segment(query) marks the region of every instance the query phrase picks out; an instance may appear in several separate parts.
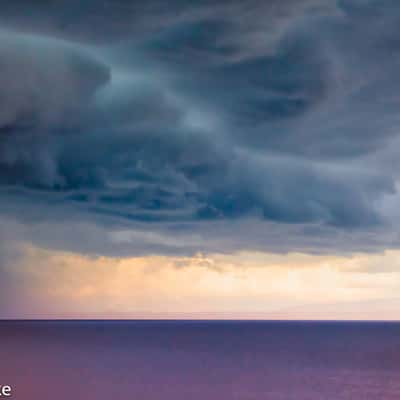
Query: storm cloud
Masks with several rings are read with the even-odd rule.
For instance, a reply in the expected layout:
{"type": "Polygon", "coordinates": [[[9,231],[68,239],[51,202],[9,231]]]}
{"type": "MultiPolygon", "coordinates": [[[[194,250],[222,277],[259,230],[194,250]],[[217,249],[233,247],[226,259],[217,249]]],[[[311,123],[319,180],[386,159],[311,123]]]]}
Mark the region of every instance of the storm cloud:
{"type": "Polygon", "coordinates": [[[76,2],[45,2],[29,11],[19,1],[5,2],[0,41],[0,191],[3,221],[28,224],[34,231],[40,222],[48,232],[23,238],[46,246],[63,247],[89,253],[181,253],[212,250],[227,251],[254,248],[272,251],[373,249],[397,245],[395,217],[387,206],[397,198],[398,164],[393,146],[398,142],[399,66],[400,50],[397,30],[400,6],[394,1],[285,1],[275,2],[240,1],[190,3],[177,1],[167,4],[155,1],[139,7],[127,2],[87,2],[84,8],[76,2]],[[54,240],[54,227],[67,218],[66,224],[89,224],[96,233],[97,245],[91,243],[80,229],[64,228],[61,240],[54,240]]]}

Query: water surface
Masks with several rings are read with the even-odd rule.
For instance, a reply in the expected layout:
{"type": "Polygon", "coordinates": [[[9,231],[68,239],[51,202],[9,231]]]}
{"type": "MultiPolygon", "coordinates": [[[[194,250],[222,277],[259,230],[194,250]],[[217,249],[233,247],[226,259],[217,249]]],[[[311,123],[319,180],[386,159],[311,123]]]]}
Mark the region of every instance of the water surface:
{"type": "Polygon", "coordinates": [[[400,400],[400,324],[390,323],[288,322],[250,322],[228,321],[220,322],[200,321],[35,321],[2,321],[0,325],[0,384],[10,384],[13,388],[13,398],[24,400],[67,400],[101,400],[105,399],[174,400],[274,399],[279,400],[400,400]]]}

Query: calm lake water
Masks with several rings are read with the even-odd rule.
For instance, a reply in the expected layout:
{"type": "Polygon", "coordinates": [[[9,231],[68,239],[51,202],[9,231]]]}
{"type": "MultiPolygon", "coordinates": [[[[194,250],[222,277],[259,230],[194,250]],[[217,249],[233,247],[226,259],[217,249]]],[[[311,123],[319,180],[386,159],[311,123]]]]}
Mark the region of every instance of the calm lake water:
{"type": "Polygon", "coordinates": [[[180,400],[270,399],[283,400],[389,400],[400,399],[400,324],[390,323],[284,322],[244,322],[124,321],[12,322],[2,321],[0,325],[0,385],[12,385],[13,398],[20,400],[62,400],[66,399],[87,400],[97,399],[180,400]]]}

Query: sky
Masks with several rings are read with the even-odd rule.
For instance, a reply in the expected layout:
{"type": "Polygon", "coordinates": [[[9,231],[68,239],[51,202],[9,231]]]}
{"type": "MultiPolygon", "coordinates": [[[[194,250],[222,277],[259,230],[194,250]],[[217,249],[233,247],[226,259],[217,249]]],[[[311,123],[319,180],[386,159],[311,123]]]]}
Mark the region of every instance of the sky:
{"type": "Polygon", "coordinates": [[[400,184],[399,131],[400,3],[396,0],[255,0],[195,1],[61,0],[35,2],[4,0],[0,8],[0,318],[151,318],[400,319],[400,184]]]}

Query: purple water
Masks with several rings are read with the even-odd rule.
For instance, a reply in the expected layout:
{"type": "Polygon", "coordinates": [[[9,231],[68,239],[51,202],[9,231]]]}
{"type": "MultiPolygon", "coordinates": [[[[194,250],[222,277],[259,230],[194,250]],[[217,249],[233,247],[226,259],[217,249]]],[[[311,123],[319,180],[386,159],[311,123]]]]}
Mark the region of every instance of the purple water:
{"type": "Polygon", "coordinates": [[[308,400],[383,400],[400,399],[400,324],[390,323],[264,322],[107,321],[33,322],[23,321],[13,322],[2,321],[0,325],[0,384],[12,385],[13,398],[22,400],[107,399],[170,400],[279,399],[308,400]]]}

